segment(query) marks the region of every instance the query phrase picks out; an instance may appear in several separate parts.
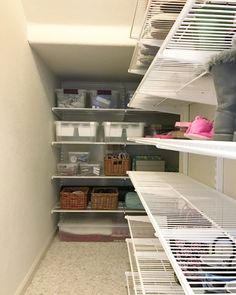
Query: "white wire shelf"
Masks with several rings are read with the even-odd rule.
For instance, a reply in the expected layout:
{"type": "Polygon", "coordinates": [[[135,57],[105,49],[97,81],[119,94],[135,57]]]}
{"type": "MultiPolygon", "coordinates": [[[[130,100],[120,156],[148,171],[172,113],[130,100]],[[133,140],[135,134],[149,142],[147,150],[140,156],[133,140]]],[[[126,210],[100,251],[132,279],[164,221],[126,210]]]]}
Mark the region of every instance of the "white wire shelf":
{"type": "Polygon", "coordinates": [[[145,20],[144,18],[142,29],[139,38],[142,43],[153,46],[161,46],[161,45],[165,39],[174,23],[185,4],[186,0],[173,1],[163,0],[165,1],[155,0],[150,0],[147,7],[146,11],[145,20]]]}
{"type": "MultiPolygon", "coordinates": [[[[154,235],[154,230],[150,222],[147,222],[147,217],[131,217],[127,216],[131,237],[131,239],[127,239],[128,250],[129,252],[129,256],[131,259],[131,264],[137,266],[137,269],[139,276],[140,285],[142,292],[141,294],[184,294],[184,293],[180,285],[178,285],[176,281],[174,276],[174,272],[162,247],[158,239],[154,235]],[[142,232],[145,238],[135,238],[141,234],[142,232]]],[[[133,270],[135,267],[133,266],[133,270]]]]}
{"type": "MultiPolygon", "coordinates": [[[[212,105],[216,105],[216,98],[214,86],[210,78],[205,75],[205,64],[212,55],[231,48],[236,28],[236,18],[235,14],[236,8],[236,0],[231,0],[227,1],[221,0],[214,1],[206,0],[188,0],[185,5],[161,46],[156,56],[141,82],[132,99],[129,106],[137,108],[140,102],[139,94],[145,94],[160,97],[181,100],[191,103],[196,102],[212,105]]],[[[152,4],[156,7],[151,14],[151,19],[158,18],[159,1],[152,4]]],[[[166,12],[166,18],[170,17],[166,12]]]]}
{"type": "Polygon", "coordinates": [[[91,203],[88,204],[87,208],[82,210],[72,209],[61,209],[60,207],[60,203],[58,203],[52,208],[51,213],[79,213],[77,212],[84,213],[106,213],[122,213],[127,214],[132,213],[138,213],[142,214],[146,212],[145,211],[141,209],[142,210],[132,209],[128,209],[123,202],[119,202],[118,208],[113,210],[96,210],[91,208],[91,203]]]}
{"type": "Polygon", "coordinates": [[[122,146],[131,145],[139,145],[139,143],[132,142],[126,141],[128,142],[114,142],[116,141],[103,142],[85,141],[53,141],[51,146],[58,147],[65,145],[124,145],[122,146]]]}
{"type": "Polygon", "coordinates": [[[137,266],[136,261],[134,256],[133,247],[130,239],[126,239],[126,241],[128,252],[130,264],[132,277],[133,288],[135,295],[143,295],[143,294],[140,281],[139,274],[137,268],[137,266]]]}
{"type": "Polygon", "coordinates": [[[96,121],[104,120],[104,116],[113,118],[114,120],[118,120],[119,118],[123,118],[127,114],[135,114],[139,115],[142,113],[146,114],[144,113],[150,114],[150,112],[154,112],[153,110],[147,111],[146,111],[139,109],[132,108],[116,109],[105,109],[99,108],[101,109],[89,108],[70,108],[56,107],[52,107],[52,112],[56,115],[61,119],[65,118],[65,116],[69,117],[70,118],[74,116],[80,117],[82,116],[86,116],[94,121],[95,116],[96,117],[96,121]]]}
{"type": "Polygon", "coordinates": [[[152,224],[169,260],[177,275],[186,294],[199,294],[212,293],[223,294],[227,293],[224,285],[230,280],[236,280],[236,259],[235,255],[236,251],[236,200],[214,190],[184,175],[177,173],[143,172],[131,172],[129,174],[137,192],[144,206],[152,224]]]}
{"type": "Polygon", "coordinates": [[[127,291],[128,295],[136,295],[135,291],[134,290],[133,277],[134,275],[135,280],[138,279],[138,275],[137,273],[133,274],[131,273],[133,272],[125,272],[126,279],[127,291]]]}
{"type": "Polygon", "coordinates": [[[148,3],[148,0],[137,0],[136,2],[136,6],[135,11],[131,28],[130,34],[130,38],[137,39],[138,39],[142,29],[142,25],[144,20],[147,7],[148,3]]]}
{"type": "Polygon", "coordinates": [[[129,176],[110,176],[102,175],[88,176],[90,175],[86,176],[82,176],[78,175],[72,176],[58,175],[54,175],[50,178],[53,180],[54,179],[121,179],[128,180],[129,178],[129,176]]]}
{"type": "Polygon", "coordinates": [[[168,139],[146,138],[129,138],[129,139],[141,144],[141,143],[151,145],[155,145],[157,148],[170,150],[197,154],[210,156],[224,158],[232,159],[236,159],[236,142],[217,141],[201,140],[194,140],[172,139],[168,139]]]}

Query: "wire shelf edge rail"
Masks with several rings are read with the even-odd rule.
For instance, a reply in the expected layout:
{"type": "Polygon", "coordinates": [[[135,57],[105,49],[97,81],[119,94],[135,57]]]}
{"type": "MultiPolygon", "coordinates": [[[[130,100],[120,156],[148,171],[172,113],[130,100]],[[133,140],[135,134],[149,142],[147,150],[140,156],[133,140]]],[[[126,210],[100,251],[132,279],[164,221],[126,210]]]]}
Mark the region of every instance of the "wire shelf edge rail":
{"type": "Polygon", "coordinates": [[[229,142],[205,140],[199,140],[169,139],[147,138],[128,138],[128,140],[136,142],[142,144],[146,144],[153,145],[160,149],[164,149],[182,152],[193,153],[203,155],[223,158],[232,159],[236,159],[236,142],[229,142]]]}
{"type": "MultiPolygon", "coordinates": [[[[157,235],[180,281],[182,286],[187,294],[203,294],[202,292],[222,294],[228,293],[224,287],[230,285],[230,281],[236,280],[236,258],[234,255],[236,252],[236,218],[235,214],[236,206],[236,201],[220,193],[216,192],[212,189],[206,190],[207,186],[202,185],[188,177],[177,173],[145,173],[129,172],[130,177],[153,225],[157,233],[157,235]],[[147,186],[152,182],[156,182],[156,187],[147,186]],[[228,262],[231,256],[232,261],[228,262]],[[201,210],[206,207],[206,210],[201,210]]],[[[230,289],[236,292],[235,286],[229,286],[230,289]]]]}

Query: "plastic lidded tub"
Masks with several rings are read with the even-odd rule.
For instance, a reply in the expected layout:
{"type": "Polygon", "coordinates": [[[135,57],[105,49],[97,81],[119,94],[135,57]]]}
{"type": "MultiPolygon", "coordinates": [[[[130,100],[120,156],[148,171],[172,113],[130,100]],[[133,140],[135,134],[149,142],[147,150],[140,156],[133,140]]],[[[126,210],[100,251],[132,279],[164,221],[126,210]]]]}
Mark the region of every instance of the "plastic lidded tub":
{"type": "Polygon", "coordinates": [[[70,121],[56,121],[56,135],[57,141],[86,141],[84,140],[91,141],[95,141],[96,139],[97,130],[98,126],[98,122],[70,121]]]}

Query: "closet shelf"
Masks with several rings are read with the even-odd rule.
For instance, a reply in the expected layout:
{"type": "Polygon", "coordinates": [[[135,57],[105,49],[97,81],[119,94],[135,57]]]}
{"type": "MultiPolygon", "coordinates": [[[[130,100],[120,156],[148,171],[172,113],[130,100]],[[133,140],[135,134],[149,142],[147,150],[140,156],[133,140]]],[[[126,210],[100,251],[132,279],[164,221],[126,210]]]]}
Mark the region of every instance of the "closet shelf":
{"type": "Polygon", "coordinates": [[[107,142],[103,142],[85,141],[53,141],[52,144],[52,146],[56,147],[60,147],[64,145],[124,145],[122,146],[131,145],[140,145],[140,143],[130,142],[129,141],[125,142],[111,142],[113,141],[107,142]]]}
{"type": "MultiPolygon", "coordinates": [[[[205,64],[211,56],[232,47],[232,40],[235,33],[236,23],[235,13],[236,5],[234,0],[225,1],[221,0],[213,1],[194,0],[187,1],[160,48],[156,56],[141,82],[132,99],[129,106],[133,107],[137,107],[140,101],[139,94],[145,94],[160,97],[194,102],[216,105],[216,101],[214,88],[205,76],[205,64]],[[201,88],[197,87],[202,84],[201,88]]],[[[153,5],[156,9],[151,11],[152,19],[159,18],[159,1],[154,1],[153,5]]],[[[166,13],[167,20],[169,13],[166,13]]],[[[172,5],[177,4],[174,1],[172,5]]]]}
{"type": "Polygon", "coordinates": [[[203,294],[205,290],[208,293],[217,290],[217,293],[225,293],[224,285],[228,278],[236,280],[235,258],[229,266],[226,261],[234,253],[236,245],[236,233],[235,229],[236,223],[236,202],[235,200],[204,185],[186,176],[179,173],[143,172],[136,172],[130,171],[129,175],[134,186],[153,226],[164,250],[186,294],[203,294]],[[221,278],[221,285],[215,283],[215,277],[210,275],[211,271],[218,273],[221,278]],[[218,241],[218,249],[214,248],[218,241]]]}
{"type": "Polygon", "coordinates": [[[148,0],[137,0],[136,3],[135,11],[134,15],[130,32],[130,38],[134,39],[138,39],[140,35],[142,29],[142,25],[144,20],[148,4],[148,0]]]}
{"type": "Polygon", "coordinates": [[[141,144],[141,143],[155,146],[160,149],[164,149],[182,152],[192,153],[197,154],[209,156],[225,158],[232,159],[236,159],[236,142],[217,141],[201,140],[195,140],[173,139],[168,139],[146,138],[128,138],[131,140],[141,144]]]}
{"type": "MultiPolygon", "coordinates": [[[[136,290],[141,290],[143,294],[180,294],[184,294],[184,293],[180,285],[178,285],[175,279],[174,272],[162,247],[158,238],[155,238],[153,228],[150,222],[146,222],[147,217],[127,216],[131,237],[132,238],[126,240],[128,249],[131,267],[134,273],[138,273],[139,279],[139,284],[136,283],[136,290]],[[136,238],[137,234],[139,236],[142,232],[145,236],[145,238],[136,238]],[[148,232],[150,237],[149,238],[147,232],[148,232]]],[[[133,276],[133,283],[135,279],[135,276],[133,276]]]]}
{"type": "Polygon", "coordinates": [[[77,119],[80,118],[80,121],[83,121],[83,117],[87,119],[87,120],[91,119],[91,121],[105,121],[103,120],[109,121],[109,118],[111,118],[111,121],[119,121],[124,118],[127,114],[137,115],[138,116],[142,113],[148,115],[152,113],[154,114],[156,112],[153,110],[149,110],[151,111],[145,110],[132,108],[116,109],[105,109],[99,108],[101,109],[89,108],[72,108],[53,107],[52,112],[60,119],[66,120],[68,117],[71,121],[72,120],[74,115],[77,119]]]}
{"type": "Polygon", "coordinates": [[[128,295],[142,295],[142,293],[140,289],[138,292],[135,288],[137,287],[135,286],[140,284],[138,280],[138,273],[126,272],[125,273],[126,279],[126,283],[127,287],[128,295]],[[134,277],[135,285],[133,282],[133,276],[134,277]],[[134,291],[136,290],[136,292],[134,291]]]}
{"type": "Polygon", "coordinates": [[[57,179],[118,179],[129,180],[129,176],[108,176],[104,175],[92,176],[82,176],[78,175],[72,176],[56,175],[53,175],[52,178],[52,180],[57,179]]]}
{"type": "Polygon", "coordinates": [[[91,208],[91,203],[89,203],[87,209],[80,210],[74,209],[61,209],[60,207],[60,203],[58,203],[52,208],[51,213],[79,213],[77,212],[84,213],[122,213],[127,214],[132,213],[138,213],[142,214],[146,212],[144,210],[128,209],[126,208],[124,203],[123,202],[119,202],[118,208],[113,210],[96,210],[91,208]]]}

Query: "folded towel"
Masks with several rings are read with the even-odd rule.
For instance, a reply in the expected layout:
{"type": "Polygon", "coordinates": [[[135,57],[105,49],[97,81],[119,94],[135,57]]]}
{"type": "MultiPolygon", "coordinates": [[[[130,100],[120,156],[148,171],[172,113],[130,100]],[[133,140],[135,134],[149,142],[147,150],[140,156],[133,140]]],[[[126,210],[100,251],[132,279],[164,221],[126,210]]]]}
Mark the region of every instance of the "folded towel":
{"type": "Polygon", "coordinates": [[[125,199],[125,206],[129,209],[144,209],[142,204],[137,194],[138,193],[132,192],[128,192],[127,194],[126,192],[125,199]]]}

